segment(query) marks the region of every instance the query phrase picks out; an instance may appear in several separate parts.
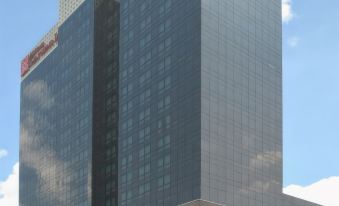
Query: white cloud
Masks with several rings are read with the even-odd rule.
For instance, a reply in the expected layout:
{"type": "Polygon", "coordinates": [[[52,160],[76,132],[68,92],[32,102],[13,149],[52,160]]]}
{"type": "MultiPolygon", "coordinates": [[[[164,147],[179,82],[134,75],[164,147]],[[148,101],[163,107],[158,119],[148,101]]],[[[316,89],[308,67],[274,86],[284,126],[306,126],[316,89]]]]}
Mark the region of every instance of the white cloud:
{"type": "Polygon", "coordinates": [[[18,206],[19,204],[18,200],[19,176],[19,163],[16,163],[13,168],[13,170],[12,172],[5,181],[1,182],[0,183],[0,205],[7,206],[18,206]]]}
{"type": "Polygon", "coordinates": [[[294,15],[292,8],[291,1],[292,0],[282,0],[282,19],[283,23],[287,23],[293,19],[294,15]]]}
{"type": "Polygon", "coordinates": [[[297,46],[300,40],[298,37],[290,37],[287,42],[290,47],[292,47],[292,48],[297,46]]]}
{"type": "Polygon", "coordinates": [[[8,154],[7,150],[1,149],[0,150],[0,159],[8,155],[8,154]]]}
{"type": "Polygon", "coordinates": [[[339,177],[329,177],[331,178],[324,179],[317,182],[308,186],[303,187],[301,186],[295,185],[291,185],[285,188],[284,189],[284,193],[292,196],[306,200],[326,206],[338,206],[339,204],[339,177]]]}

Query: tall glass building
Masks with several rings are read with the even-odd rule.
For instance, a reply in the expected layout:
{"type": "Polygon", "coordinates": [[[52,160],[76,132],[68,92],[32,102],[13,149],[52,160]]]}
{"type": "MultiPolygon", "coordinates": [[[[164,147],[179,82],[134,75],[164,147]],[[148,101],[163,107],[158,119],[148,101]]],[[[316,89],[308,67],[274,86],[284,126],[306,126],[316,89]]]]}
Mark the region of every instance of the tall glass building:
{"type": "Polygon", "coordinates": [[[118,182],[117,165],[118,106],[119,48],[119,2],[112,0],[60,0],[60,18],[57,24],[25,58],[22,63],[21,104],[20,178],[20,206],[88,206],[92,205],[117,206],[117,186],[118,182]]]}
{"type": "Polygon", "coordinates": [[[60,0],[60,19],[58,23],[22,62],[20,180],[20,206],[233,206],[316,206],[311,203],[282,194],[282,103],[281,0],[64,0],[60,0]]]}

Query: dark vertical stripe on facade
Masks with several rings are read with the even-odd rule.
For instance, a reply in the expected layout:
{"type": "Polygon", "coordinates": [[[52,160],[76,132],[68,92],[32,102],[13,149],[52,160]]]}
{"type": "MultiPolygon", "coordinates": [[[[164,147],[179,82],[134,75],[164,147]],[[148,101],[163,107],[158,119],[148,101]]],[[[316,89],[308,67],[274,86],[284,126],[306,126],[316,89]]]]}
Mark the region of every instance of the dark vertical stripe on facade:
{"type": "Polygon", "coordinates": [[[118,144],[117,140],[118,130],[118,101],[119,57],[119,3],[115,0],[95,0],[94,21],[94,67],[93,110],[93,175],[92,184],[93,190],[92,205],[100,205],[113,206],[117,205],[117,193],[118,177],[117,166],[118,144]]]}

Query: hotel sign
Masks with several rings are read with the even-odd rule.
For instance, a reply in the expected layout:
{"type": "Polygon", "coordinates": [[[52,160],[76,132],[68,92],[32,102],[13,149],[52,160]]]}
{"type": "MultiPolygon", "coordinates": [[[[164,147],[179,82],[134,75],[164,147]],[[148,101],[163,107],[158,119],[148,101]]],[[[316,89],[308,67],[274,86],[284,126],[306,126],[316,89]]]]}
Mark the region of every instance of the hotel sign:
{"type": "Polygon", "coordinates": [[[38,46],[23,59],[21,63],[21,77],[25,76],[36,63],[46,54],[57,44],[58,40],[58,35],[57,32],[54,36],[54,39],[50,40],[48,43],[44,42],[43,42],[38,46]]]}

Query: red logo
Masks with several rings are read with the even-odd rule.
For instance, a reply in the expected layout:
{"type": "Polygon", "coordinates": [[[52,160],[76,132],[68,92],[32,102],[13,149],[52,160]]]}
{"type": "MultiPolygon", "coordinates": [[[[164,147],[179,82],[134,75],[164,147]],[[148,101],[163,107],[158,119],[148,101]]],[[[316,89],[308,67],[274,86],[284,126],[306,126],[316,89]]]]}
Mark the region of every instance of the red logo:
{"type": "Polygon", "coordinates": [[[24,76],[29,70],[29,55],[28,55],[22,60],[21,65],[21,76],[24,76]]]}
{"type": "Polygon", "coordinates": [[[47,45],[45,42],[43,42],[38,46],[28,55],[22,60],[21,65],[21,77],[22,77],[28,73],[31,67],[35,64],[55,45],[58,41],[58,34],[56,33],[54,37],[55,38],[49,41],[47,45]]]}

